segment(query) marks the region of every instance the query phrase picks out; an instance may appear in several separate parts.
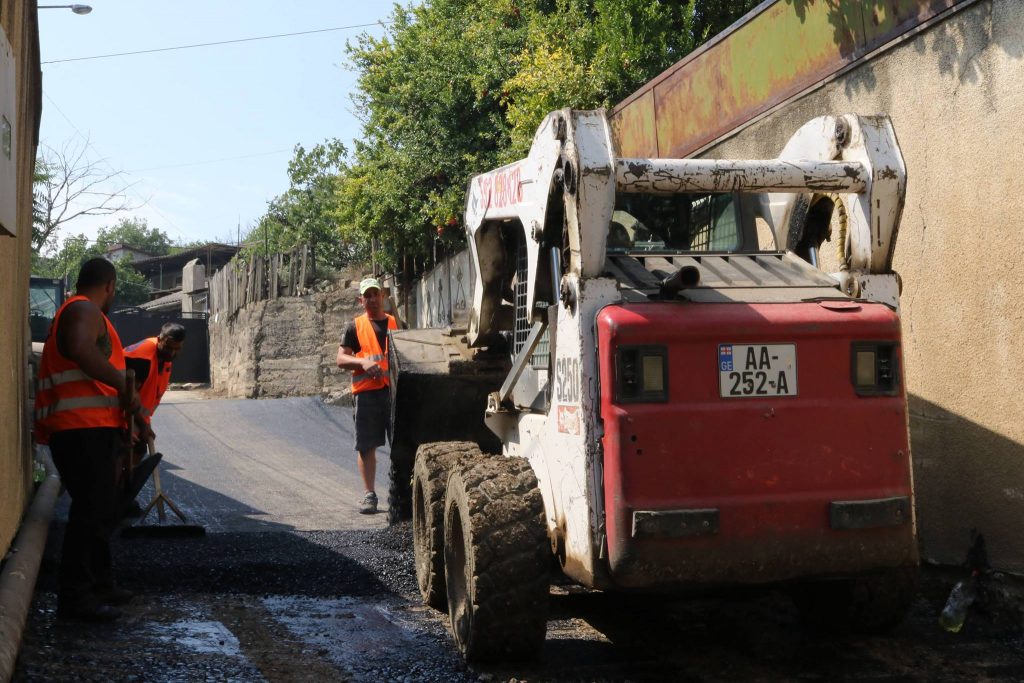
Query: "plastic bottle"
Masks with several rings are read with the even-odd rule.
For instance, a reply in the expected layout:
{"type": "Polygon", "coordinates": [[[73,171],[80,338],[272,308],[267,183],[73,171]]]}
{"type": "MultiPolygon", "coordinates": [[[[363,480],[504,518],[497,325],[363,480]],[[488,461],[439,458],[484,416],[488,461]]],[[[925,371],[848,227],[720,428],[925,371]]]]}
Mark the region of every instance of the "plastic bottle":
{"type": "Polygon", "coordinates": [[[976,601],[976,578],[973,574],[971,577],[956,584],[951,592],[946,604],[939,617],[939,623],[946,630],[953,633],[958,633],[964,625],[970,606],[976,601]]]}
{"type": "Polygon", "coordinates": [[[33,478],[33,482],[38,485],[42,483],[46,477],[46,472],[45,468],[42,463],[38,461],[34,461],[33,478]]]}

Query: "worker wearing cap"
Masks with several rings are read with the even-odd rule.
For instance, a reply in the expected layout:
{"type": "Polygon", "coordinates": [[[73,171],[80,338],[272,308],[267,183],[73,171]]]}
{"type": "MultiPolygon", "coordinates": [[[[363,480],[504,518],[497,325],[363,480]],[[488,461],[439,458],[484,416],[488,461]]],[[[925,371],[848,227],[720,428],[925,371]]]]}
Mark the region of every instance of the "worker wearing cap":
{"type": "MultiPolygon", "coordinates": [[[[184,326],[179,323],[168,322],[163,325],[158,336],[144,339],[125,348],[125,364],[134,371],[142,412],[142,421],[146,424],[135,446],[132,461],[127,468],[130,475],[146,452],[149,439],[155,437],[151,427],[151,419],[169,384],[173,361],[182,348],[186,334],[184,326]]],[[[138,514],[142,512],[135,500],[136,495],[148,476],[148,472],[141,477],[125,476],[125,498],[124,505],[126,514],[138,514]]]]}
{"type": "Polygon", "coordinates": [[[365,487],[365,493],[360,505],[360,513],[371,514],[377,511],[378,500],[375,491],[376,449],[385,444],[390,424],[390,395],[388,365],[389,330],[398,329],[395,317],[384,313],[382,287],[375,278],[366,278],[360,283],[359,290],[364,313],[346,326],[337,355],[337,367],[352,371],[352,391],[354,395],[356,448],[360,473],[365,487]]]}
{"type": "Polygon", "coordinates": [[[122,614],[114,605],[125,604],[133,597],[130,592],[114,587],[110,541],[117,524],[117,469],[127,442],[125,413],[138,411],[138,401],[126,386],[124,353],[117,333],[106,316],[115,296],[116,272],[112,262],[96,257],[81,265],[74,296],[64,303],[55,316],[45,343],[40,363],[35,408],[35,429],[38,442],[48,443],[55,464],[71,499],[61,558],[57,616],[109,622],[122,614]]]}

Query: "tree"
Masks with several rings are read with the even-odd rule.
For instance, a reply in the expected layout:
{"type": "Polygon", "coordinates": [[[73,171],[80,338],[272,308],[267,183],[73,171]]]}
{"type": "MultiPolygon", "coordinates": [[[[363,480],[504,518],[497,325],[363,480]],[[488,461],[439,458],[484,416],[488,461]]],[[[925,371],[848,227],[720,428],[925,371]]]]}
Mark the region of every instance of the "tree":
{"type": "Polygon", "coordinates": [[[264,254],[287,250],[309,243],[316,263],[330,267],[344,266],[355,253],[343,242],[336,221],[338,195],[337,190],[338,177],[344,167],[344,160],[348,152],[340,141],[332,139],[315,146],[308,151],[301,145],[296,146],[293,157],[288,166],[290,188],[269,203],[267,211],[245,238],[249,252],[264,254]]]}
{"type": "Polygon", "coordinates": [[[459,241],[466,183],[474,175],[522,157],[528,150],[537,127],[547,112],[564,107],[587,108],[611,106],[718,32],[756,4],[756,0],[488,0],[427,0],[411,8],[396,7],[382,39],[364,34],[346,47],[357,76],[358,90],[353,99],[357,111],[363,112],[363,136],[338,176],[336,218],[343,237],[363,250],[374,239],[380,245],[379,258],[386,268],[396,266],[404,254],[429,260],[436,236],[454,234],[459,241]]]}
{"type": "Polygon", "coordinates": [[[515,57],[524,45],[527,18],[515,0],[488,2],[457,0],[436,0],[411,8],[396,7],[384,39],[363,35],[347,49],[358,76],[358,93],[353,97],[357,110],[364,112],[363,136],[340,180],[338,221],[344,237],[363,246],[376,239],[381,247],[380,254],[385,266],[395,266],[403,254],[423,257],[429,255],[438,230],[458,221],[463,209],[465,182],[471,174],[497,165],[509,142],[509,127],[505,117],[502,84],[515,73],[515,57]]]}
{"type": "Polygon", "coordinates": [[[96,216],[109,215],[135,208],[124,195],[131,185],[125,181],[122,173],[104,168],[102,162],[91,161],[86,155],[88,144],[87,140],[82,143],[69,142],[58,149],[45,145],[41,147],[42,154],[37,158],[34,176],[34,189],[32,250],[40,254],[45,247],[54,248],[59,229],[64,225],[82,216],[96,216]]]}
{"type": "Polygon", "coordinates": [[[116,244],[122,244],[152,256],[161,256],[170,253],[173,245],[167,233],[156,228],[150,228],[146,219],[135,217],[121,217],[114,226],[100,228],[97,234],[96,245],[105,250],[116,244]]]}
{"type": "MultiPolygon", "coordinates": [[[[33,273],[43,276],[64,279],[69,288],[73,288],[82,264],[92,257],[105,257],[109,248],[116,244],[123,244],[154,255],[168,254],[172,246],[167,234],[155,228],[149,228],[145,218],[122,218],[116,225],[99,229],[96,240],[89,240],[85,234],[67,236],[50,257],[38,256],[33,266],[33,273]]],[[[116,305],[120,307],[137,305],[150,300],[150,286],[145,277],[133,268],[129,257],[124,257],[113,262],[117,271],[116,305]]]]}

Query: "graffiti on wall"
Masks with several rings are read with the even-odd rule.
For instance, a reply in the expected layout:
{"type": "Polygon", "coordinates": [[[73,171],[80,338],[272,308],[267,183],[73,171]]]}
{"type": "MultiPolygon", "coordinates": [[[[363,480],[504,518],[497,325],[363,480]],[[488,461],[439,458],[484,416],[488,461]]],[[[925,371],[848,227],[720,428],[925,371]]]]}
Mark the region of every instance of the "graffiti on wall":
{"type": "Polygon", "coordinates": [[[469,300],[476,275],[470,265],[468,251],[464,250],[444,260],[433,269],[424,275],[414,288],[413,296],[417,303],[415,315],[411,316],[414,327],[444,327],[465,322],[469,309],[469,300]]]}

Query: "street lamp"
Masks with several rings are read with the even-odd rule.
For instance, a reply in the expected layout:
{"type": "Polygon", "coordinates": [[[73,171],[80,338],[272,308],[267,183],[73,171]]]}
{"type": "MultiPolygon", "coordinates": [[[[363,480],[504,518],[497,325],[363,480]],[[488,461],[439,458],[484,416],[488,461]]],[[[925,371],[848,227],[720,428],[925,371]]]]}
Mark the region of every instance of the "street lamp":
{"type": "Polygon", "coordinates": [[[93,10],[91,6],[82,4],[72,4],[68,5],[38,5],[38,9],[49,8],[64,8],[71,9],[75,14],[84,15],[89,13],[93,10]]]}

